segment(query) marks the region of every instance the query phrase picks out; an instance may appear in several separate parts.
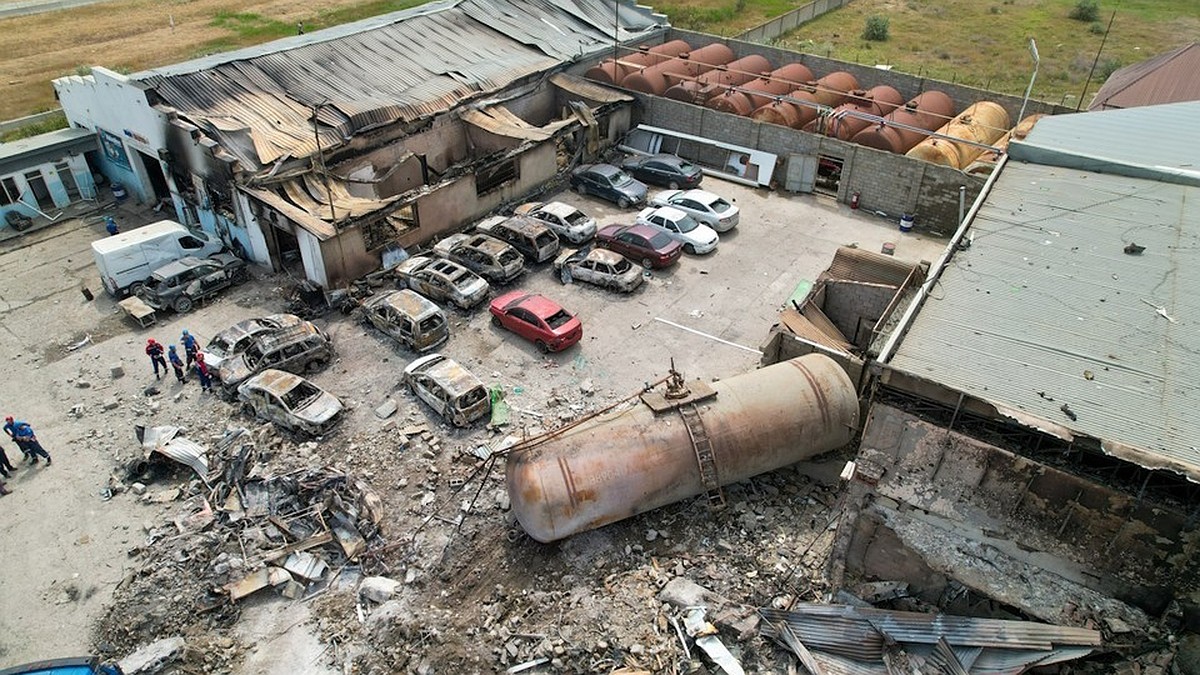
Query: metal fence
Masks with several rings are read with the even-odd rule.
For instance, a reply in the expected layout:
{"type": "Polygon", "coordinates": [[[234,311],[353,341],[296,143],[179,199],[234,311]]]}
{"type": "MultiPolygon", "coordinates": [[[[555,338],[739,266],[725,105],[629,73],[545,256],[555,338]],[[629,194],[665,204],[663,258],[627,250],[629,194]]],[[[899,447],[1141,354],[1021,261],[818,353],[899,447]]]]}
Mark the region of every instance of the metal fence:
{"type": "Polygon", "coordinates": [[[847,4],[851,0],[815,0],[805,5],[757,26],[749,29],[735,38],[743,41],[764,44],[827,12],[847,4]]]}

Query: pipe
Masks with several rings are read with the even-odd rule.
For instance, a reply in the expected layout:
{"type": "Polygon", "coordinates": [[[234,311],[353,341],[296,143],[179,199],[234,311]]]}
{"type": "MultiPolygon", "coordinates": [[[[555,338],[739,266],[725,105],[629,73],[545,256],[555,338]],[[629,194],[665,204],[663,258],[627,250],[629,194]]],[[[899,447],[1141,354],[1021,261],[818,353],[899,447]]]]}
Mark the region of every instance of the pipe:
{"type": "Polygon", "coordinates": [[[820,354],[809,354],[714,383],[715,397],[697,403],[698,415],[673,408],[657,414],[644,402],[584,421],[571,429],[513,448],[507,463],[507,487],[514,514],[525,531],[537,541],[550,542],[614,522],[849,444],[858,426],[859,407],[855,389],[845,371],[832,359],[820,354]],[[704,446],[710,449],[711,461],[701,460],[704,446]],[[693,435],[710,443],[693,443],[693,435]]]}

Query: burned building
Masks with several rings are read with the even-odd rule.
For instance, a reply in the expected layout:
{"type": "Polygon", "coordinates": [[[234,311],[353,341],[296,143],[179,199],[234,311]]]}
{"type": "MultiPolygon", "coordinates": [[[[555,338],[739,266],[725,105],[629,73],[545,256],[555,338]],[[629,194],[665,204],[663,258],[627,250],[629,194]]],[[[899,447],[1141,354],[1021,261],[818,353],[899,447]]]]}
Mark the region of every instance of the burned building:
{"type": "Polygon", "coordinates": [[[1139,626],[1149,617],[1175,619],[1194,633],[1200,618],[1200,572],[1196,560],[1200,506],[1200,419],[1193,413],[1200,396],[1195,355],[1200,348],[1195,288],[1199,287],[1200,175],[1193,166],[1198,141],[1163,132],[1200,124],[1200,103],[1182,103],[1048,118],[1011,150],[941,259],[933,263],[913,300],[895,308],[899,318],[881,346],[867,393],[869,408],[851,482],[851,504],[839,533],[836,575],[841,579],[902,581],[918,598],[958,610],[982,602],[1057,623],[1139,626]]]}
{"type": "Polygon", "coordinates": [[[665,18],[633,5],[584,0],[542,3],[465,1],[438,2],[333,28],[126,76],[103,68],[55,80],[56,92],[72,125],[93,130],[106,140],[99,168],[141,201],[170,205],[180,221],[217,234],[245,257],[278,270],[289,266],[323,287],[337,286],[379,267],[390,250],[428,241],[535,190],[558,175],[561,166],[597,155],[625,134],[630,124],[629,97],[562,72],[573,62],[613,50],[614,41],[648,40],[662,31],[665,18]]]}

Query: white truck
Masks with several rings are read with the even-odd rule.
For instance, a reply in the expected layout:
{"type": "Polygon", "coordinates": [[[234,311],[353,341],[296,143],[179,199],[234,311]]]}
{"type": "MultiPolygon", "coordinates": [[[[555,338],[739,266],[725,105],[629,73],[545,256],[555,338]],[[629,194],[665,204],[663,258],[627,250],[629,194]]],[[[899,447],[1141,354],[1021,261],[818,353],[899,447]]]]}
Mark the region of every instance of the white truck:
{"type": "Polygon", "coordinates": [[[224,247],[221,241],[209,234],[196,230],[191,230],[174,221],[164,220],[93,242],[92,247],[94,258],[106,291],[111,295],[119,297],[136,293],[156,269],[187,256],[203,258],[219,253],[224,247]]]}

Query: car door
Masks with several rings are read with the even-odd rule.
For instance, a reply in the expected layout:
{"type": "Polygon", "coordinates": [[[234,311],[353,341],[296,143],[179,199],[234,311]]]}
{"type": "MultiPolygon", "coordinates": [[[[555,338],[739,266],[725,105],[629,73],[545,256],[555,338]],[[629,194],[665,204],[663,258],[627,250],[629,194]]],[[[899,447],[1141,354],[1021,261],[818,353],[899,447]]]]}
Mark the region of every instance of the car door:
{"type": "Polygon", "coordinates": [[[534,341],[545,338],[548,330],[538,317],[531,312],[519,307],[513,309],[509,313],[512,318],[510,329],[522,336],[530,340],[534,341]]]}
{"type": "Polygon", "coordinates": [[[592,274],[594,279],[593,283],[602,287],[609,287],[614,285],[615,281],[612,277],[611,267],[607,263],[599,262],[593,262],[593,267],[592,274]]]}
{"type": "Polygon", "coordinates": [[[596,272],[596,264],[594,261],[585,259],[575,266],[572,272],[572,276],[581,281],[589,283],[597,283],[596,272]]]}
{"type": "Polygon", "coordinates": [[[443,390],[439,384],[431,378],[423,374],[419,374],[414,377],[413,381],[416,386],[414,388],[417,396],[439,414],[444,414],[446,396],[443,390]]]}

